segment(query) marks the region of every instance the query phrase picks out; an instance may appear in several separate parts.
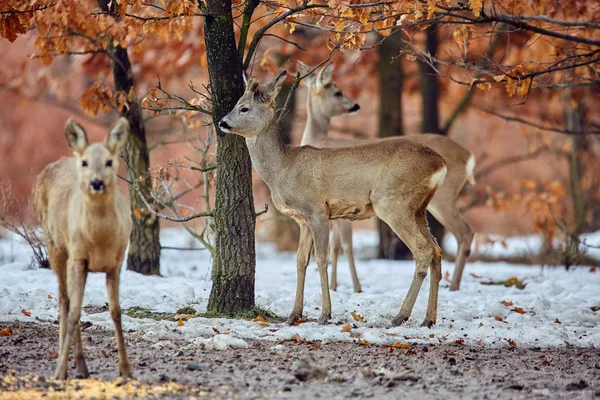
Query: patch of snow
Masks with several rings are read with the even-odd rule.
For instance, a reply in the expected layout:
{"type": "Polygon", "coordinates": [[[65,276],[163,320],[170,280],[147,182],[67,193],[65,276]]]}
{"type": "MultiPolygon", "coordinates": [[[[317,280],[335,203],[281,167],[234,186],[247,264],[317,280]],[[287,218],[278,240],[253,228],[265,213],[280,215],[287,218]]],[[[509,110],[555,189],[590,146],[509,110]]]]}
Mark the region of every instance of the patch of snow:
{"type": "MultiPolygon", "coordinates": [[[[447,280],[441,282],[437,325],[431,329],[420,326],[426,310],[429,285],[429,277],[425,281],[409,321],[400,327],[390,327],[390,321],[398,312],[414,274],[414,262],[375,260],[357,262],[357,269],[364,293],[354,293],[346,260],[342,257],[339,265],[338,292],[331,292],[333,317],[329,325],[321,326],[315,322],[320,315],[321,301],[319,277],[316,265],[311,262],[307,272],[304,313],[310,321],[293,327],[280,322],[267,324],[245,320],[192,318],[179,327],[177,322],[133,318],[123,315],[124,329],[147,340],[154,346],[171,339],[183,339],[217,349],[247,345],[248,340],[266,340],[275,343],[299,336],[310,341],[357,341],[357,336],[373,344],[392,344],[397,342],[446,343],[462,340],[468,345],[509,346],[508,339],[513,340],[520,346],[600,346],[600,312],[594,312],[591,308],[600,305],[600,273],[591,273],[589,268],[571,269],[475,262],[467,264],[460,292],[449,292],[447,280]],[[516,276],[528,285],[523,289],[481,285],[481,282],[503,280],[516,276]],[[354,311],[364,318],[365,322],[356,322],[350,314],[354,311]],[[351,332],[341,332],[345,323],[351,324],[351,332]],[[516,306],[526,310],[524,315],[513,310],[516,306]],[[500,301],[513,302],[512,306],[504,306],[500,301]]],[[[211,259],[207,251],[190,252],[165,250],[161,261],[162,277],[142,275],[123,269],[121,279],[120,295],[122,309],[138,306],[157,312],[173,312],[189,304],[199,312],[205,312],[211,286],[211,259]]],[[[18,322],[56,321],[58,309],[57,282],[52,270],[30,269],[30,254],[27,246],[10,237],[0,240],[0,254],[7,262],[0,266],[0,323],[18,322]]],[[[295,253],[277,253],[272,245],[257,243],[256,303],[284,318],[292,311],[296,285],[296,268],[295,253]]],[[[102,306],[108,302],[104,274],[89,274],[85,291],[84,305],[102,306]]],[[[179,230],[167,230],[160,234],[165,246],[191,246],[187,234],[179,230]]],[[[83,311],[81,320],[92,322],[96,326],[112,329],[112,321],[108,312],[89,314],[83,311]]],[[[354,242],[360,246],[372,245],[374,234],[358,230],[354,242]]],[[[453,263],[443,262],[443,273],[453,274],[453,263]]]]}

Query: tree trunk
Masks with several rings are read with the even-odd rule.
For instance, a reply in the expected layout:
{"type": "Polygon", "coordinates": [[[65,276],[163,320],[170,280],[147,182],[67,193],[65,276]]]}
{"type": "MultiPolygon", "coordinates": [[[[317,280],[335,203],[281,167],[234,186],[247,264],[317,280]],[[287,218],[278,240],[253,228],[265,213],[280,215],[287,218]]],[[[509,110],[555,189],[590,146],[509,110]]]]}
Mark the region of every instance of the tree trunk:
{"type": "MultiPolygon", "coordinates": [[[[152,190],[149,174],[149,156],[144,126],[141,116],[141,109],[136,97],[132,70],[127,50],[119,46],[110,45],[108,50],[111,55],[111,63],[115,86],[116,90],[124,92],[129,98],[128,108],[121,110],[122,115],[130,122],[130,134],[125,149],[125,158],[127,165],[128,179],[133,182],[142,177],[148,177],[138,182],[138,186],[145,197],[150,199],[152,190]]],[[[133,187],[130,184],[129,189],[131,211],[134,216],[127,258],[127,269],[147,275],[160,275],[160,260],[161,248],[159,238],[159,220],[146,210],[145,206],[133,187]],[[144,212],[133,213],[136,209],[144,212]]],[[[99,3],[102,10],[106,12],[114,12],[109,6],[109,0],[100,0],[99,3]]]]}
{"type": "Polygon", "coordinates": [[[214,217],[216,234],[215,253],[212,275],[213,283],[208,305],[208,311],[227,314],[250,310],[254,307],[255,255],[255,214],[252,188],[251,161],[243,137],[232,134],[225,134],[218,129],[218,122],[229,113],[244,92],[242,77],[242,61],[235,42],[231,0],[206,0],[208,11],[204,19],[204,32],[211,89],[213,121],[217,134],[217,172],[214,217]]]}
{"type": "MultiPolygon", "coordinates": [[[[298,247],[300,230],[298,224],[291,218],[282,214],[274,208],[273,213],[275,220],[273,232],[273,238],[277,248],[280,251],[295,251],[298,247]]],[[[296,109],[296,93],[294,93],[288,105],[288,109],[284,117],[280,123],[280,134],[283,141],[286,145],[290,145],[291,141],[292,127],[296,109]]],[[[283,109],[287,98],[293,86],[293,83],[284,83],[280,92],[277,98],[277,109],[283,109]]]]}
{"type": "MultiPolygon", "coordinates": [[[[403,46],[401,32],[397,31],[385,39],[378,47],[378,70],[380,79],[379,90],[380,103],[379,114],[379,137],[399,136],[403,134],[402,105],[403,72],[401,62],[398,56],[403,46]]],[[[410,251],[386,223],[378,219],[378,229],[380,239],[378,257],[385,259],[405,259],[410,257],[410,251]]]]}
{"type": "MultiPolygon", "coordinates": [[[[431,65],[423,62],[419,62],[420,80],[420,84],[422,96],[422,114],[421,133],[433,133],[440,134],[439,121],[439,109],[438,105],[439,87],[437,74],[431,65]]],[[[433,25],[426,29],[426,51],[432,55],[436,55],[438,50],[438,41],[436,27],[437,26],[433,25]]],[[[430,231],[436,239],[439,245],[442,246],[442,241],[444,234],[444,227],[429,212],[427,213],[430,231]]]]}

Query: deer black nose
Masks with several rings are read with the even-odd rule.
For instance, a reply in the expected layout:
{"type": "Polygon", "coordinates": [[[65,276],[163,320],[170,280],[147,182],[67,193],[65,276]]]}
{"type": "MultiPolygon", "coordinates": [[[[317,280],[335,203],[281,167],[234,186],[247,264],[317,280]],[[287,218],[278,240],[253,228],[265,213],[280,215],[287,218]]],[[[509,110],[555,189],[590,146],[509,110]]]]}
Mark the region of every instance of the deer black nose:
{"type": "Polygon", "coordinates": [[[231,127],[224,119],[219,122],[219,127],[223,130],[228,132],[231,131],[231,127]]]}
{"type": "Polygon", "coordinates": [[[105,185],[103,181],[98,179],[97,179],[90,181],[90,187],[96,191],[101,191],[104,189],[105,185]]]}
{"type": "Polygon", "coordinates": [[[356,112],[360,109],[360,105],[356,103],[350,108],[350,112],[356,112]]]}

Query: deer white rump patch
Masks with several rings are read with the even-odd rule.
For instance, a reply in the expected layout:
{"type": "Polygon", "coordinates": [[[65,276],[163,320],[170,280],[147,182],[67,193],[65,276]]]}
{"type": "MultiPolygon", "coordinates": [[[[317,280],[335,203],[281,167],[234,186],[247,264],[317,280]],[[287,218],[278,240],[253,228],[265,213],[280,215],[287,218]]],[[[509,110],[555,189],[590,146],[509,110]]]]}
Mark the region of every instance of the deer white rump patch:
{"type": "Polygon", "coordinates": [[[431,176],[430,181],[430,187],[432,188],[439,187],[442,183],[444,180],[447,173],[447,168],[444,164],[443,168],[438,171],[431,176]]]}
{"type": "Polygon", "coordinates": [[[475,185],[475,179],[473,174],[475,166],[475,159],[473,155],[471,154],[466,165],[466,170],[467,180],[473,185],[475,185]]]}

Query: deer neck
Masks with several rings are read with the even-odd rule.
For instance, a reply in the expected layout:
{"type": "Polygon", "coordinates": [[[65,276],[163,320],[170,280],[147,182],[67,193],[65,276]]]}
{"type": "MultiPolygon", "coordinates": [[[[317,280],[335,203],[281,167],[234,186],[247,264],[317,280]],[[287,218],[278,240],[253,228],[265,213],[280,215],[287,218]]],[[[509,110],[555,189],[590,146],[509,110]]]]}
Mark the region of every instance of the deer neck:
{"type": "Polygon", "coordinates": [[[287,147],[283,142],[279,134],[279,129],[276,119],[275,115],[264,132],[259,132],[254,136],[246,139],[246,143],[252,160],[252,164],[262,179],[269,185],[275,181],[281,172],[284,165],[287,151],[287,147]]]}
{"type": "Polygon", "coordinates": [[[310,93],[307,97],[307,112],[308,114],[307,121],[303,135],[301,145],[313,144],[316,140],[326,137],[328,133],[331,121],[315,104],[312,98],[313,97],[310,93]]]}
{"type": "Polygon", "coordinates": [[[114,189],[109,189],[101,196],[95,197],[84,195],[83,204],[84,208],[82,218],[86,224],[93,226],[97,221],[112,218],[116,215],[116,206],[115,193],[114,189]]]}

